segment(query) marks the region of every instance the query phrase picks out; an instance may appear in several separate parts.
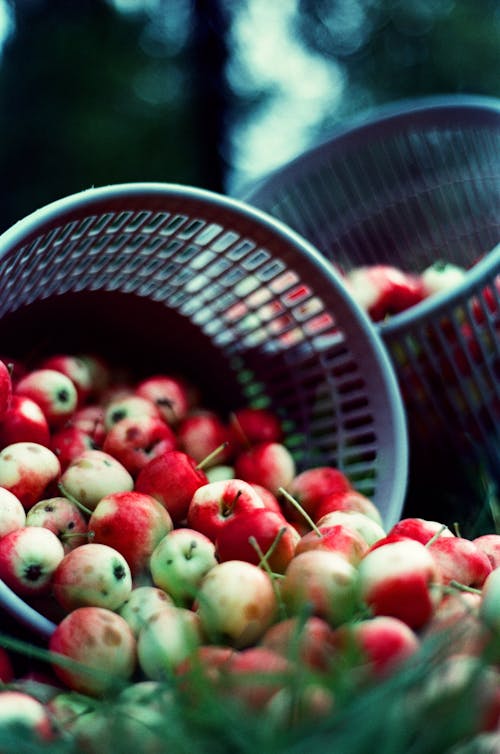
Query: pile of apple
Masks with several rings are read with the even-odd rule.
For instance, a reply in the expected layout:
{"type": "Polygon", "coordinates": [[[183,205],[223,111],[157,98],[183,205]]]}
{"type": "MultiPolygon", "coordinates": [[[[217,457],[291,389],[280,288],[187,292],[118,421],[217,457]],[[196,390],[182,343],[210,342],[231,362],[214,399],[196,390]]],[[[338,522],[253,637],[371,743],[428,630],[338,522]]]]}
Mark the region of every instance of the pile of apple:
{"type": "Polygon", "coordinates": [[[406,517],[387,530],[373,501],[357,491],[338,468],[324,466],[298,471],[285,443],[280,418],[265,408],[239,407],[226,417],[204,406],[200,389],[174,374],[155,374],[138,380],[92,355],[59,354],[30,367],[4,356],[0,364],[0,578],[15,592],[58,624],[50,639],[52,691],[44,700],[27,691],[14,673],[7,652],[0,653],[0,726],[19,721],[46,738],[63,734],[87,735],[99,725],[80,697],[101,698],[117,693],[121,704],[144,708],[144,695],[174,679],[183,685],[195,670],[220,693],[289,720],[292,678],[306,667],[315,680],[304,689],[304,704],[312,716],[335,711],[335,695],[320,679],[345,666],[360,687],[387,677],[417,658],[428,637],[442,637],[439,647],[444,664],[422,691],[422,705],[439,694],[465,686],[487,657],[480,684],[481,712],[478,731],[500,730],[500,534],[490,533],[469,541],[438,521],[406,517]]]}

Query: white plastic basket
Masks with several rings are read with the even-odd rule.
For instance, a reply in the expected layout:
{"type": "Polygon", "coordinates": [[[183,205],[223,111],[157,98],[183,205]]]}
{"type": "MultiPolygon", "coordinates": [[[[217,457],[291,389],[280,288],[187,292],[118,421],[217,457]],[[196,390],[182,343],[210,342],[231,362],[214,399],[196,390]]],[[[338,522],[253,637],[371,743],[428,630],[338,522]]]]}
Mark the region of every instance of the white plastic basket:
{"type": "MultiPolygon", "coordinates": [[[[280,222],[244,203],[196,188],[165,184],[129,184],[92,189],[57,201],[28,216],[0,237],[0,342],[2,352],[21,357],[31,352],[90,349],[120,363],[150,371],[161,368],[183,373],[202,386],[206,403],[225,411],[243,405],[270,407],[282,418],[286,442],[300,469],[322,464],[336,465],[378,506],[388,527],[400,517],[406,492],[408,456],[406,422],[394,371],[380,338],[324,258],[310,244],[280,222]]],[[[48,636],[55,626],[0,582],[0,604],[39,635],[48,636]]]]}
{"type": "Polygon", "coordinates": [[[427,453],[432,446],[451,445],[463,455],[472,452],[487,463],[495,476],[500,477],[500,174],[500,100],[484,97],[451,95],[447,97],[430,97],[383,107],[374,114],[357,119],[245,192],[244,199],[283,221],[313,243],[327,259],[345,270],[368,264],[390,264],[418,273],[439,259],[470,268],[463,283],[449,293],[441,293],[376,325],[395,366],[409,422],[409,432],[415,447],[427,453]]]}

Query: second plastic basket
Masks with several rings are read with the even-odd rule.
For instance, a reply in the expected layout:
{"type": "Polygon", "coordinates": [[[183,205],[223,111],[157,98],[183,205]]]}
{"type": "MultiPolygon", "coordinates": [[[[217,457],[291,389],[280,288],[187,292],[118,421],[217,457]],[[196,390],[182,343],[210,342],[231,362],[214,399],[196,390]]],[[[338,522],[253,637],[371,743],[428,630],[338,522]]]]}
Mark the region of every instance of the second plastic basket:
{"type": "MultiPolygon", "coordinates": [[[[400,517],[407,485],[407,438],[404,412],[394,372],[382,342],[361,310],[353,302],[324,258],[308,243],[278,221],[242,203],[196,188],[163,184],[130,184],[93,189],[58,201],[30,215],[0,237],[0,351],[24,357],[33,353],[91,349],[140,370],[166,369],[190,376],[203,392],[206,404],[228,411],[242,404],[273,408],[282,419],[287,443],[300,469],[323,464],[337,465],[349,476],[354,486],[374,500],[388,527],[400,517]]],[[[0,583],[0,604],[43,637],[51,633],[53,624],[0,583]]]]}
{"type": "Polygon", "coordinates": [[[389,264],[418,273],[438,259],[468,268],[464,282],[448,293],[441,293],[377,325],[395,366],[409,421],[409,432],[421,449],[451,445],[464,454],[476,450],[500,481],[500,154],[500,100],[482,97],[444,96],[389,105],[337,131],[325,142],[311,149],[245,192],[244,199],[283,221],[313,243],[327,259],[346,270],[362,265],[389,264]]]}

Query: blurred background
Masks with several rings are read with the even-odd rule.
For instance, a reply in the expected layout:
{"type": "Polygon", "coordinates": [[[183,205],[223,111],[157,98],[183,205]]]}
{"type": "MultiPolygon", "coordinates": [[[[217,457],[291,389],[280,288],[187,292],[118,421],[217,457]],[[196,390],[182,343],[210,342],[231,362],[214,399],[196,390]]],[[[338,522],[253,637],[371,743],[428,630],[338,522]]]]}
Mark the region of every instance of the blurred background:
{"type": "Polygon", "coordinates": [[[126,181],[162,181],[184,183],[233,194],[324,137],[347,118],[381,104],[415,96],[458,92],[500,96],[500,4],[495,0],[170,0],[0,0],[0,169],[3,180],[0,232],[33,210],[63,196],[94,186],[126,181]]]}

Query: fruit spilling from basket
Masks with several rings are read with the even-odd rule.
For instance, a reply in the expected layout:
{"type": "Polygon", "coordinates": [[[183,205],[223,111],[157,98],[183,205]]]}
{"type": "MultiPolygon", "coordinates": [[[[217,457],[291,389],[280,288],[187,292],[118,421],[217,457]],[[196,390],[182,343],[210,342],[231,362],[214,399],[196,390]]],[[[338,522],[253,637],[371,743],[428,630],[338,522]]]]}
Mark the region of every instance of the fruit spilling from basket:
{"type": "Polygon", "coordinates": [[[19,596],[54,621],[46,680],[33,691],[29,679],[16,678],[7,652],[0,653],[0,677],[7,687],[0,691],[0,725],[17,721],[46,738],[74,735],[91,747],[98,744],[106,720],[96,712],[95,700],[111,698],[127,713],[133,736],[141,726],[147,699],[153,725],[163,704],[172,705],[173,688],[191,696],[203,688],[286,725],[299,719],[324,717],[337,710],[343,701],[330,680],[347,670],[354,694],[388,679],[433,648],[433,660],[417,703],[424,709],[443,695],[456,693],[478,680],[478,732],[492,731],[500,725],[500,534],[492,532],[469,540],[440,521],[405,517],[387,530],[378,509],[337,467],[324,466],[298,470],[285,442],[279,417],[264,408],[242,407],[225,417],[205,405],[202,388],[175,374],[155,374],[137,378],[92,355],[59,354],[28,368],[19,361],[0,360],[0,579],[19,596]]]}

